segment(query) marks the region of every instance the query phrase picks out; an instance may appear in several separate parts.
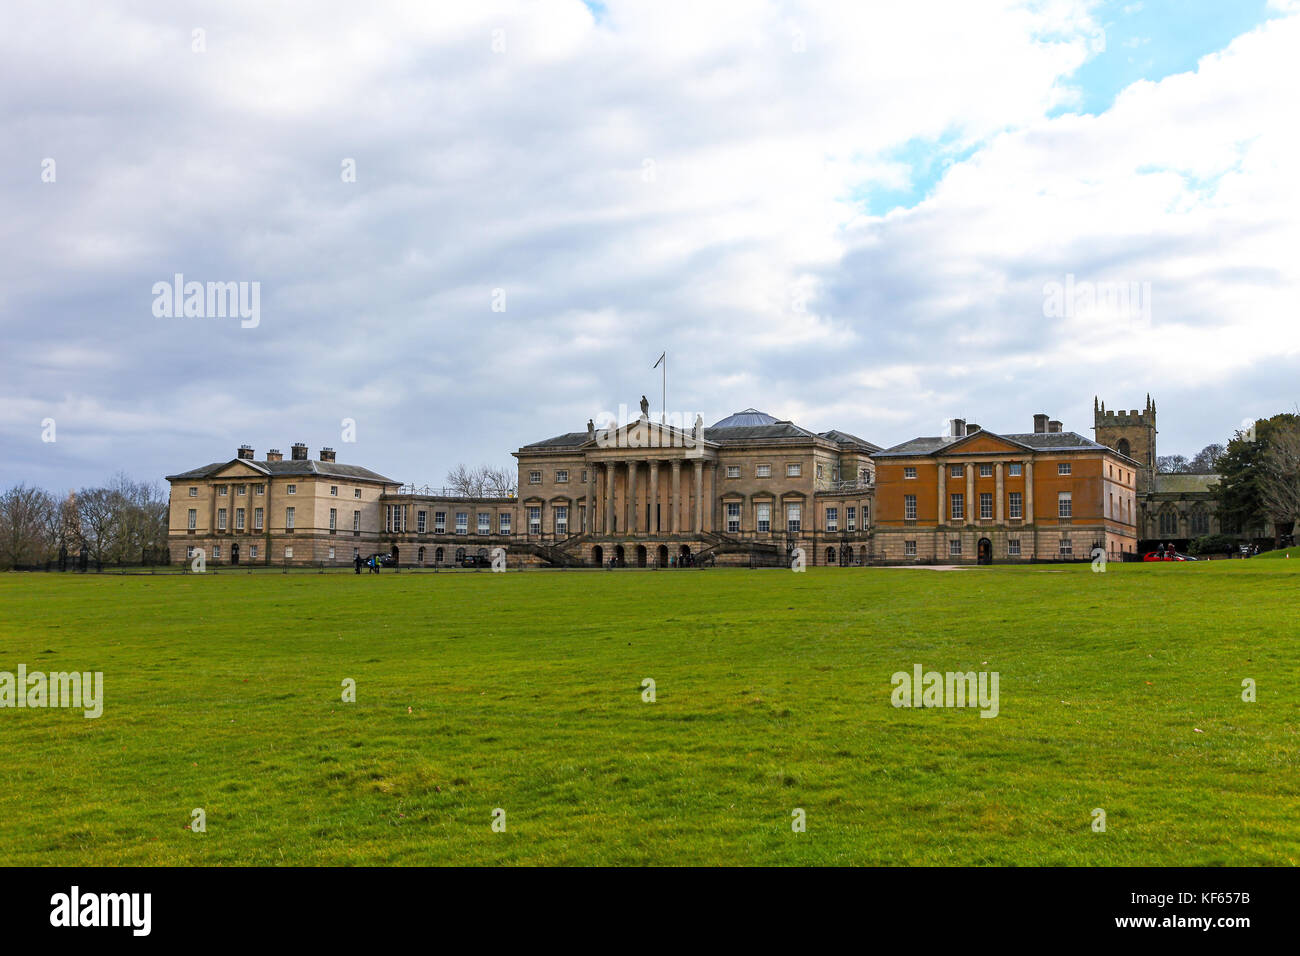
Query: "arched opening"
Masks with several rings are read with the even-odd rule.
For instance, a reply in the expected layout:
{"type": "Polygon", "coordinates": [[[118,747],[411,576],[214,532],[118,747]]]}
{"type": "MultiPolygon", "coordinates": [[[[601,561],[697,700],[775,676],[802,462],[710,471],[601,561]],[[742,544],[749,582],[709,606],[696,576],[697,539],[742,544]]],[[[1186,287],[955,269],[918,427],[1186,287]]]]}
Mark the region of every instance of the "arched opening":
{"type": "Polygon", "coordinates": [[[1130,444],[1127,439],[1120,438],[1116,446],[1116,450],[1122,455],[1127,457],[1131,457],[1130,444]]]}
{"type": "Polygon", "coordinates": [[[466,555],[466,549],[462,547],[455,550],[455,562],[460,565],[464,562],[466,555]]]}
{"type": "Polygon", "coordinates": [[[992,558],[992,547],[990,539],[986,538],[982,538],[978,540],[977,549],[977,562],[982,565],[991,564],[992,558]]]}
{"type": "Polygon", "coordinates": [[[691,553],[691,548],[687,545],[684,544],[680,546],[679,555],[683,557],[688,557],[691,553]]]}
{"type": "Polygon", "coordinates": [[[391,553],[394,566],[398,566],[399,562],[399,551],[398,546],[394,545],[391,553]]]}
{"type": "Polygon", "coordinates": [[[643,545],[637,545],[636,550],[636,557],[637,567],[644,568],[647,566],[647,548],[643,545]]]}
{"type": "Polygon", "coordinates": [[[668,563],[668,549],[666,545],[660,545],[658,548],[658,556],[657,563],[659,567],[665,567],[668,563]]]}
{"type": "Polygon", "coordinates": [[[854,551],[852,547],[847,546],[842,549],[841,562],[842,566],[851,566],[854,562],[854,551]]]}
{"type": "Polygon", "coordinates": [[[625,551],[624,546],[620,544],[615,547],[615,563],[617,567],[625,567],[625,551]]]}
{"type": "Polygon", "coordinates": [[[592,565],[599,567],[603,565],[604,559],[604,555],[603,548],[599,545],[592,547],[591,558],[592,565]]]}
{"type": "Polygon", "coordinates": [[[435,565],[442,565],[444,558],[444,550],[441,546],[435,549],[434,555],[435,565]]]}
{"type": "Polygon", "coordinates": [[[483,547],[478,548],[476,553],[478,558],[486,562],[489,558],[489,553],[486,547],[483,547]]]}
{"type": "Polygon", "coordinates": [[[836,552],[834,547],[828,547],[826,550],[825,564],[829,566],[835,564],[836,560],[836,552]]]}
{"type": "Polygon", "coordinates": [[[232,565],[238,565],[240,560],[240,544],[237,542],[232,545],[231,552],[231,561],[232,565]]]}
{"type": "Polygon", "coordinates": [[[417,558],[419,566],[423,567],[425,563],[425,547],[421,546],[418,550],[418,558],[417,558]]]}

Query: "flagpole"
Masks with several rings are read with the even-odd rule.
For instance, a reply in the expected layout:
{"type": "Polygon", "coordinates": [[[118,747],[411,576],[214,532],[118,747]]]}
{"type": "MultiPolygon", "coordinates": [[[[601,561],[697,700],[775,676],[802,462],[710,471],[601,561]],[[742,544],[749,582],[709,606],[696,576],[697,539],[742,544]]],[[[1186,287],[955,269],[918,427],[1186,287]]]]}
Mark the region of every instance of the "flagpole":
{"type": "Polygon", "coordinates": [[[666,349],[664,353],[664,358],[662,376],[661,409],[661,425],[666,423],[666,374],[667,368],[666,349]]]}

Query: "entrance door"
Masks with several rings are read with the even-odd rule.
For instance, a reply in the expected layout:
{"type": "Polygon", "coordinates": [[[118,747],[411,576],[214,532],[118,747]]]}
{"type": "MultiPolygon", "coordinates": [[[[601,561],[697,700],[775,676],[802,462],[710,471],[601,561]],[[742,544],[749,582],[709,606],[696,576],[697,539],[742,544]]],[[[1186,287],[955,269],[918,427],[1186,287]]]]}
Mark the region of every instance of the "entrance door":
{"type": "Polygon", "coordinates": [[[623,545],[617,545],[615,549],[615,558],[616,566],[621,567],[625,567],[625,550],[623,545]]]}
{"type": "Polygon", "coordinates": [[[231,561],[232,565],[238,565],[240,560],[240,547],[239,543],[233,543],[231,550],[231,561]]]}
{"type": "Polygon", "coordinates": [[[638,545],[636,551],[636,559],[638,567],[643,568],[647,566],[647,548],[643,545],[638,545]]]}
{"type": "Polygon", "coordinates": [[[977,548],[977,559],[979,564],[984,565],[991,564],[992,558],[992,552],[991,541],[987,538],[981,538],[978,543],[977,548]]]}
{"type": "Polygon", "coordinates": [[[666,545],[660,545],[658,548],[658,566],[662,568],[668,566],[668,549],[666,545]]]}

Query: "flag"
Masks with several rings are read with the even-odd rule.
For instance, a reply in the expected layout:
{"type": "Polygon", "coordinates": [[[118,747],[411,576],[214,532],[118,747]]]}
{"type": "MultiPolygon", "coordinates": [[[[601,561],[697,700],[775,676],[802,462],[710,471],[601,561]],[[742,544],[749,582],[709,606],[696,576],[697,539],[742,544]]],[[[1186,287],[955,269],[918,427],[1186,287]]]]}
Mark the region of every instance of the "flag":
{"type": "Polygon", "coordinates": [[[666,349],[656,362],[654,366],[652,366],[652,370],[659,367],[659,365],[665,361],[666,357],[666,349]]]}

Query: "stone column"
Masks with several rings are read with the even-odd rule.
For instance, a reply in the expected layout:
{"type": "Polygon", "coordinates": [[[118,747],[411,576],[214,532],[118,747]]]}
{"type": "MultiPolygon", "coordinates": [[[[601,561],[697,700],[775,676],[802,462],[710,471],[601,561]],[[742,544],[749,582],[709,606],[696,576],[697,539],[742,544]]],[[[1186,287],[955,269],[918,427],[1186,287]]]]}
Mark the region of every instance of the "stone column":
{"type": "Polygon", "coordinates": [[[937,526],[942,526],[948,523],[946,482],[948,465],[941,460],[937,466],[938,482],[937,480],[938,496],[937,526]]]}
{"type": "Polygon", "coordinates": [[[594,478],[594,469],[590,467],[590,463],[586,463],[586,480],[584,487],[582,502],[582,512],[578,517],[577,527],[581,533],[589,533],[593,530],[591,509],[592,499],[592,490],[594,478]]]}
{"type": "Polygon", "coordinates": [[[703,461],[695,458],[694,465],[694,517],[693,528],[695,533],[700,533],[703,529],[703,461]]]}
{"type": "Polygon", "coordinates": [[[613,533],[614,519],[614,504],[615,464],[612,460],[604,462],[605,480],[605,519],[603,531],[607,535],[613,533]]]}
{"type": "Polygon", "coordinates": [[[680,515],[681,459],[671,459],[670,514],[671,534],[680,534],[680,515]]]}
{"type": "Polygon", "coordinates": [[[1034,518],[1033,460],[1028,459],[1023,462],[1025,492],[1024,497],[1024,520],[1026,524],[1033,524],[1034,518]]]}
{"type": "Polygon", "coordinates": [[[969,525],[975,524],[977,519],[975,485],[976,464],[972,462],[966,462],[964,467],[966,478],[965,507],[965,523],[969,525]]]}
{"type": "Polygon", "coordinates": [[[650,505],[649,528],[650,533],[657,534],[661,533],[659,513],[658,469],[659,462],[656,458],[648,461],[649,475],[650,505]]]}
{"type": "Polygon", "coordinates": [[[995,515],[996,521],[1001,525],[1004,521],[1004,501],[1005,497],[1004,488],[1004,466],[1002,462],[997,462],[995,466],[995,515]]]}
{"type": "Polygon", "coordinates": [[[627,514],[626,529],[629,534],[635,535],[639,529],[639,504],[637,498],[637,483],[638,461],[634,459],[629,459],[626,464],[627,468],[627,489],[625,497],[625,510],[627,514]]]}

